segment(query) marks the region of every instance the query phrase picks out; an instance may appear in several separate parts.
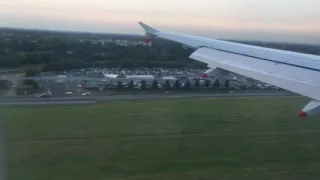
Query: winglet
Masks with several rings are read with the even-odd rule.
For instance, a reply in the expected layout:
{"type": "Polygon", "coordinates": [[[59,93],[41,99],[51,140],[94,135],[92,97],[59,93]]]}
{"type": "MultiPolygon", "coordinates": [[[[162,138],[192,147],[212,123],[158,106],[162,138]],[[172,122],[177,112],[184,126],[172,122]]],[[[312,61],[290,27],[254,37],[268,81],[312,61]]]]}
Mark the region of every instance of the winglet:
{"type": "Polygon", "coordinates": [[[159,31],[149,26],[142,22],[138,22],[146,32],[146,34],[148,34],[155,35],[158,31],[159,33],[159,31]]]}

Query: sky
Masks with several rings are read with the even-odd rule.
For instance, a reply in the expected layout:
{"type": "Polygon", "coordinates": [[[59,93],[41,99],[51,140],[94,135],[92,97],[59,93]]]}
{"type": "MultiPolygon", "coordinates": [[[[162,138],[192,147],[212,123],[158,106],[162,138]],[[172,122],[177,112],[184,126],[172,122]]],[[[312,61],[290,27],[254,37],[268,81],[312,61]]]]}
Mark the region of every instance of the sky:
{"type": "Polygon", "coordinates": [[[82,1],[78,0],[0,0],[0,27],[11,27],[74,31],[140,34],[144,33],[137,23],[139,21],[144,22],[158,29],[166,31],[176,31],[184,33],[222,39],[251,40],[274,41],[320,44],[320,0],[86,0],[82,1]]]}

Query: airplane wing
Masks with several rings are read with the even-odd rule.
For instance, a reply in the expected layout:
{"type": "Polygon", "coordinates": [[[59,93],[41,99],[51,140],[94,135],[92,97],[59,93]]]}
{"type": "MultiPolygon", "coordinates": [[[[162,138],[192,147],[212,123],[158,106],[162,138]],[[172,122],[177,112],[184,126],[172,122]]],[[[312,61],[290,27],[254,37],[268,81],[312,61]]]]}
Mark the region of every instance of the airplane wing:
{"type": "Polygon", "coordinates": [[[235,43],[207,38],[172,32],[165,32],[157,30],[141,22],[139,22],[146,32],[147,35],[151,37],[157,37],[177,42],[186,45],[195,49],[195,50],[190,56],[191,59],[197,60],[206,63],[210,69],[206,72],[205,76],[210,75],[219,70],[224,70],[240,74],[260,81],[265,82],[296,93],[306,96],[312,99],[299,113],[300,118],[320,114],[320,56],[299,53],[273,49],[235,43]]]}

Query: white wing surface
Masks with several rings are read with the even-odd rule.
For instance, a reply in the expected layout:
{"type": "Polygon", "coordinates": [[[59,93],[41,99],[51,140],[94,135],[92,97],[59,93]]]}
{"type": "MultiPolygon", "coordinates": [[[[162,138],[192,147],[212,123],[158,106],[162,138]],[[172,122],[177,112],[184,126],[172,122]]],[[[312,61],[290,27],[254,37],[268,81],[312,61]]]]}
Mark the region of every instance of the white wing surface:
{"type": "Polygon", "coordinates": [[[222,69],[249,77],[270,84],[277,86],[282,88],[311,98],[312,100],[299,114],[300,117],[304,117],[312,115],[320,114],[320,56],[299,53],[247,45],[218,40],[172,32],[163,32],[155,29],[143,23],[139,22],[139,23],[145,30],[147,35],[154,37],[154,36],[183,44],[196,49],[195,52],[190,55],[190,58],[196,60],[206,63],[210,69],[205,73],[212,73],[217,69],[222,69]]]}

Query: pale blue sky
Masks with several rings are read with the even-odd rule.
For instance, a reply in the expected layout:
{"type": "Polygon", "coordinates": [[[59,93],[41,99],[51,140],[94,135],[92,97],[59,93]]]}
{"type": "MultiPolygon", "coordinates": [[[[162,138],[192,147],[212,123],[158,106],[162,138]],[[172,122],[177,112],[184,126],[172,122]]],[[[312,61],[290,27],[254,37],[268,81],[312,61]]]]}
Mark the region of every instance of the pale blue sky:
{"type": "Polygon", "coordinates": [[[161,29],[219,38],[236,39],[261,40],[316,43],[320,43],[320,0],[211,0],[91,0],[87,1],[73,0],[0,0],[0,26],[5,27],[16,27],[61,30],[91,31],[95,32],[118,33],[143,33],[142,29],[138,26],[137,21],[142,21],[161,29]]]}

